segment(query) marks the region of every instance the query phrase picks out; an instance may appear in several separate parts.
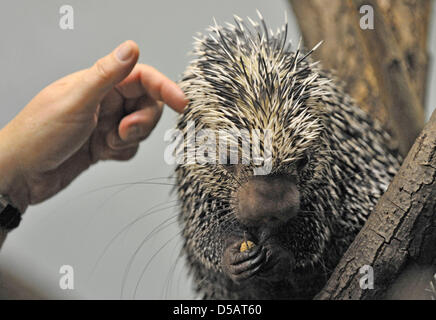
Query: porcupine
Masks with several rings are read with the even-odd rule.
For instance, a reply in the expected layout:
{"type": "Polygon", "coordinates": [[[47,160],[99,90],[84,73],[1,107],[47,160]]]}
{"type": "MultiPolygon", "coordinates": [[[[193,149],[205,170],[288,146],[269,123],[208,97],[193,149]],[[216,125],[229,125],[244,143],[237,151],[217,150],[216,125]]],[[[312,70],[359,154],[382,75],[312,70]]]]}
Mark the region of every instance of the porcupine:
{"type": "MultiPolygon", "coordinates": [[[[389,134],[354,103],[331,74],[325,71],[309,57],[315,48],[306,52],[298,46],[295,51],[287,38],[288,22],[275,33],[268,30],[260,14],[260,24],[249,19],[251,26],[235,15],[234,24],[209,27],[210,34],[196,39],[194,50],[195,58],[187,68],[180,83],[189,101],[188,105],[178,121],[177,128],[186,134],[189,122],[194,121],[196,130],[204,129],[217,130],[229,129],[268,130],[272,132],[271,171],[266,175],[253,175],[254,163],[180,163],[176,169],[178,197],[181,203],[180,221],[183,229],[184,251],[198,293],[205,299],[310,299],[320,290],[343,254],[365,222],[369,214],[399,168],[401,160],[389,134]],[[254,241],[255,247],[243,252],[238,248],[246,240],[254,241]]],[[[193,151],[201,150],[197,140],[191,140],[193,151]]],[[[186,153],[189,146],[185,143],[179,149],[186,153]]],[[[267,152],[261,144],[261,152],[267,152]]]]}

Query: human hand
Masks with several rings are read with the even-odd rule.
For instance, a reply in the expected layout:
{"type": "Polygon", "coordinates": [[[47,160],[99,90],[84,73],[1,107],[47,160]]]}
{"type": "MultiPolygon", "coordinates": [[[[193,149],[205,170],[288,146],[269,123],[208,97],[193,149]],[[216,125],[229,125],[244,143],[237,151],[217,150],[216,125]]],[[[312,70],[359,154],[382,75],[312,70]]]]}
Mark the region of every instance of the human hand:
{"type": "Polygon", "coordinates": [[[38,203],[50,197],[67,186],[70,182],[91,165],[100,160],[112,159],[119,160],[128,160],[136,154],[140,142],[148,136],[161,116],[164,103],[181,113],[186,103],[184,94],[178,86],[155,69],[146,65],[136,64],[139,54],[139,49],[133,41],[126,41],[110,54],[97,61],[92,67],[69,75],[47,86],[5,127],[0,132],[0,194],[7,194],[14,205],[23,213],[29,204],[38,203]]]}

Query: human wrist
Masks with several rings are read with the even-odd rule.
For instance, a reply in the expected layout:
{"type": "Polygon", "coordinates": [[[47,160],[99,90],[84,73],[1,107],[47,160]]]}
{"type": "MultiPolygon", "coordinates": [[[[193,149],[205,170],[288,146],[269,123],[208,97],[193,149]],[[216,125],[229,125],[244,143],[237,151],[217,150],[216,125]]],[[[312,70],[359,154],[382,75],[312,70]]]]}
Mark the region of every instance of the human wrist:
{"type": "Polygon", "coordinates": [[[30,198],[27,185],[24,178],[24,175],[21,170],[17,157],[13,143],[13,135],[8,135],[5,129],[0,130],[0,194],[7,197],[10,201],[11,205],[19,210],[23,214],[29,204],[29,198],[30,198]]]}

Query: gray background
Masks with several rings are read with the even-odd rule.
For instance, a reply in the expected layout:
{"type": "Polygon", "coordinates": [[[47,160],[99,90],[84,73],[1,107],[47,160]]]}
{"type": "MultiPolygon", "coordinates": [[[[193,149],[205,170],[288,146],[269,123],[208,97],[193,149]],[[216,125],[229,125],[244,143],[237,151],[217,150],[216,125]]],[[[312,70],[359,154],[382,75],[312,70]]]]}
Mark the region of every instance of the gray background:
{"type": "MultiPolygon", "coordinates": [[[[145,299],[177,298],[181,299],[194,297],[184,266],[183,259],[177,259],[181,243],[175,218],[176,210],[169,180],[164,179],[174,170],[163,161],[164,144],[163,137],[165,130],[174,126],[176,114],[167,108],[159,124],[149,139],[143,143],[137,156],[127,163],[105,162],[90,169],[65,190],[45,203],[29,208],[20,227],[10,234],[0,253],[0,268],[46,298],[120,298],[124,282],[123,298],[133,298],[136,285],[138,288],[135,298],[145,299]],[[75,290],[65,291],[59,288],[59,268],[63,265],[72,265],[75,272],[75,290]],[[160,210],[138,221],[112,242],[111,241],[122,228],[154,207],[160,210]],[[127,277],[123,280],[129,261],[147,236],[150,240],[145,242],[134,259],[127,277]],[[92,274],[93,265],[109,243],[109,247],[92,274]],[[157,178],[152,185],[143,181],[151,178],[157,178]]],[[[191,49],[194,35],[212,23],[214,17],[221,23],[231,20],[233,12],[242,17],[256,17],[256,8],[260,10],[271,27],[275,29],[281,25],[286,11],[291,25],[290,38],[297,42],[299,38],[293,15],[286,1],[235,0],[206,1],[202,0],[178,1],[28,1],[2,1],[0,5],[0,29],[1,39],[0,64],[0,125],[4,126],[40,90],[49,83],[67,74],[90,66],[95,60],[109,52],[124,40],[131,39],[137,42],[141,51],[140,62],[152,65],[174,80],[178,80],[190,58],[187,54],[191,49]],[[75,29],[64,31],[59,28],[59,9],[64,3],[74,7],[75,29]]],[[[431,64],[428,110],[436,105],[435,82],[435,66],[431,64]]],[[[433,23],[431,37],[431,53],[436,53],[436,31],[433,23]]]]}

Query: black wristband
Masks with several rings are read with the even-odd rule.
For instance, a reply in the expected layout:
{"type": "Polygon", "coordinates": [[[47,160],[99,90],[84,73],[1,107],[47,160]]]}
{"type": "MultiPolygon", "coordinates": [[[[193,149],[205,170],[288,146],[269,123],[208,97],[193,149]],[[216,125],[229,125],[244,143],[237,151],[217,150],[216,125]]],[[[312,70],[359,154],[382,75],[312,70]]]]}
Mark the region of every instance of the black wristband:
{"type": "Polygon", "coordinates": [[[16,208],[9,204],[8,204],[0,214],[0,227],[8,231],[14,229],[18,226],[21,221],[21,213],[16,208]]]}

